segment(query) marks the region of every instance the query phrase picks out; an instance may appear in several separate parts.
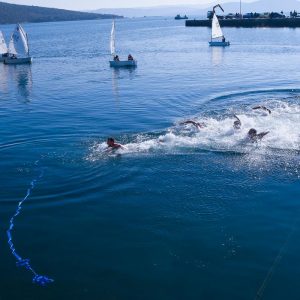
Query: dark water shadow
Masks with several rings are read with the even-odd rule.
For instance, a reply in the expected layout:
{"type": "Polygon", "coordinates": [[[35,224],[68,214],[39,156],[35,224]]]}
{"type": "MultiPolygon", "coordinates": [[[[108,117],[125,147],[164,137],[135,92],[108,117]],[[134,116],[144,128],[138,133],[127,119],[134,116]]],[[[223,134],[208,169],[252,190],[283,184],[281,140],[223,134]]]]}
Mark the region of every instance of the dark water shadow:
{"type": "Polygon", "coordinates": [[[32,92],[33,81],[32,74],[31,66],[27,66],[25,65],[23,66],[16,66],[15,70],[12,71],[14,71],[15,81],[17,85],[18,93],[23,99],[23,102],[30,102],[30,96],[32,92]]]}

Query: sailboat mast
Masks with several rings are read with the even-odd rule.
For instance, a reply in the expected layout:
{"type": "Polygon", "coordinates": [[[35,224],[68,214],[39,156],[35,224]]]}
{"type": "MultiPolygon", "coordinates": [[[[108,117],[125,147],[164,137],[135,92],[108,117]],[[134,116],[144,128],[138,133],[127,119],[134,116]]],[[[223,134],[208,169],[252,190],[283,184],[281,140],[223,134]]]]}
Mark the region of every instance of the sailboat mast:
{"type": "Polygon", "coordinates": [[[211,43],[213,40],[213,29],[214,23],[213,25],[214,21],[215,10],[213,8],[213,16],[211,22],[211,43]]]}
{"type": "Polygon", "coordinates": [[[20,24],[16,25],[18,26],[18,29],[17,29],[20,33],[22,37],[23,43],[25,47],[27,57],[29,57],[30,52],[29,45],[28,35],[27,34],[23,28],[20,24]],[[26,45],[24,44],[26,41],[26,45]]]}
{"type": "Polygon", "coordinates": [[[28,58],[30,55],[30,49],[29,44],[28,35],[26,32],[26,36],[28,51],[28,58]]]}
{"type": "Polygon", "coordinates": [[[115,54],[115,19],[113,19],[112,27],[111,32],[110,46],[111,50],[111,54],[114,58],[115,54]]]}
{"type": "MultiPolygon", "coordinates": [[[[212,27],[211,32],[211,43],[213,40],[213,19],[212,17],[212,20],[211,29],[212,27]]],[[[215,13],[215,12],[214,11],[214,13],[215,13]]],[[[213,17],[214,17],[214,16],[213,15],[213,17]]]]}
{"type": "Polygon", "coordinates": [[[240,18],[242,19],[243,18],[242,15],[242,0],[240,0],[240,18]]]}

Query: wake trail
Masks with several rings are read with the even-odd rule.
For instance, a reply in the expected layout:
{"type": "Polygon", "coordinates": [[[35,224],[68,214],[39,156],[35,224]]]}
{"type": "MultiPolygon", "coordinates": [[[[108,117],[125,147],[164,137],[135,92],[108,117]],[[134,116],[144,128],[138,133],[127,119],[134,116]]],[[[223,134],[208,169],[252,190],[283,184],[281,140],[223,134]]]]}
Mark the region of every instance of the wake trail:
{"type": "MultiPolygon", "coordinates": [[[[175,153],[187,153],[200,150],[209,151],[222,151],[226,152],[267,154],[272,152],[277,154],[281,152],[285,155],[286,152],[292,152],[299,153],[300,149],[300,136],[299,132],[300,118],[300,104],[277,100],[263,104],[272,110],[271,114],[265,111],[259,110],[253,110],[251,106],[238,109],[230,107],[215,113],[208,114],[208,113],[192,117],[195,122],[205,123],[205,127],[199,129],[190,124],[182,126],[180,124],[183,120],[178,121],[174,125],[162,132],[139,134],[131,137],[130,141],[124,144],[125,148],[114,153],[125,155],[133,154],[160,153],[170,154],[175,153]],[[247,137],[248,132],[251,128],[255,128],[259,132],[271,132],[258,143],[251,143],[247,137]],[[234,116],[236,114],[241,121],[242,125],[239,130],[234,129],[233,124],[236,120],[234,116]]],[[[107,147],[105,142],[99,142],[95,141],[90,147],[87,160],[92,161],[96,161],[103,158],[107,153],[106,151],[107,147]]],[[[122,143],[122,136],[119,141],[122,143]]]]}

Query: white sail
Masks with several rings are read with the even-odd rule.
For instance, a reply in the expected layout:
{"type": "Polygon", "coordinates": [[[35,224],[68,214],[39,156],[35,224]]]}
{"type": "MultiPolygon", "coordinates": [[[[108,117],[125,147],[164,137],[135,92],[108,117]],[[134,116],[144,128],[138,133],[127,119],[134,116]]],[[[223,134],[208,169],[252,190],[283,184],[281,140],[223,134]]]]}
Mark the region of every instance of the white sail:
{"type": "Polygon", "coordinates": [[[111,54],[113,56],[115,56],[115,50],[116,52],[115,45],[115,21],[113,21],[111,33],[111,38],[110,42],[111,54]]]}
{"type": "Polygon", "coordinates": [[[9,44],[8,52],[11,54],[17,55],[15,54],[17,54],[16,50],[14,46],[14,42],[12,36],[11,36],[9,44]]]}
{"type": "Polygon", "coordinates": [[[7,46],[3,35],[2,31],[0,31],[0,55],[5,54],[8,52],[7,46]]]}
{"type": "Polygon", "coordinates": [[[9,52],[10,54],[14,54],[22,57],[23,56],[29,56],[29,49],[27,35],[23,28],[18,24],[15,29],[11,37],[9,45],[9,52]]]}
{"type": "Polygon", "coordinates": [[[212,39],[214,39],[218,38],[223,37],[223,33],[221,28],[220,25],[220,24],[216,15],[216,13],[214,13],[212,21],[212,39]]]}

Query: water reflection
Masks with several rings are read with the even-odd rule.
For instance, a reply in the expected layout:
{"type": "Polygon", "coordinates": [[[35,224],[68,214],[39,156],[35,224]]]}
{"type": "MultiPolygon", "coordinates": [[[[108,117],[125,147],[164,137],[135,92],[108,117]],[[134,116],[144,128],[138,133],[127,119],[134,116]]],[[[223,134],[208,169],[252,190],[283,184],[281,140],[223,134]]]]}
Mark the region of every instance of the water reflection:
{"type": "Polygon", "coordinates": [[[222,47],[211,47],[211,53],[212,65],[214,66],[218,66],[222,64],[223,62],[224,53],[225,49],[222,47]]]}
{"type": "Polygon", "coordinates": [[[10,90],[14,92],[17,87],[17,92],[19,97],[22,102],[29,102],[33,84],[31,65],[6,65],[2,64],[0,67],[0,91],[7,94],[10,90]]]}
{"type": "Polygon", "coordinates": [[[119,84],[122,79],[126,79],[133,80],[135,76],[136,72],[136,68],[121,68],[123,69],[117,68],[113,68],[112,71],[112,90],[116,105],[119,110],[120,106],[120,88],[119,84]]]}
{"type": "Polygon", "coordinates": [[[3,93],[7,93],[8,91],[8,81],[9,83],[8,76],[8,68],[4,64],[0,63],[0,92],[3,93]]]}
{"type": "Polygon", "coordinates": [[[32,75],[31,66],[25,65],[21,66],[15,66],[15,68],[11,68],[12,74],[16,84],[17,84],[18,93],[25,102],[29,102],[30,101],[30,97],[32,90],[33,82],[32,75]]]}
{"type": "Polygon", "coordinates": [[[119,93],[119,82],[118,82],[120,75],[120,70],[118,69],[113,69],[112,76],[112,88],[113,94],[116,104],[116,105],[118,109],[120,108],[119,93]]]}

